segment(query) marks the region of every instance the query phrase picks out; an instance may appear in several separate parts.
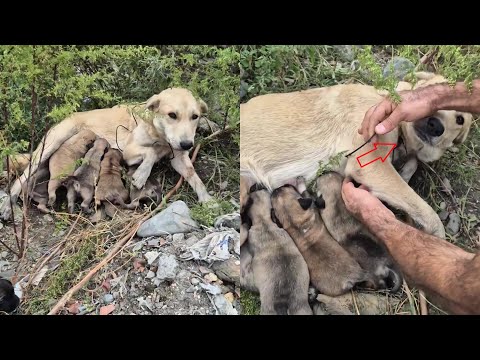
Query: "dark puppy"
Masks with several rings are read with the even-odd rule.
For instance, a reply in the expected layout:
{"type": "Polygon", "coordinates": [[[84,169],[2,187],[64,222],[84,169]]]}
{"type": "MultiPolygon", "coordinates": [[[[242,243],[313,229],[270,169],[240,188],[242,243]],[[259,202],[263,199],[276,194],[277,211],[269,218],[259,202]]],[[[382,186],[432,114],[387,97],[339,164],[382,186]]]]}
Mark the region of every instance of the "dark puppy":
{"type": "Polygon", "coordinates": [[[74,213],[74,205],[77,195],[80,195],[82,199],[81,208],[84,213],[91,213],[89,206],[94,196],[95,188],[99,177],[101,160],[109,147],[108,143],[105,139],[101,138],[95,141],[93,147],[86,153],[83,164],[74,172],[73,176],[68,177],[65,181],[68,191],[67,190],[68,209],[70,213],[74,213]]]}
{"type": "MultiPolygon", "coordinates": [[[[49,165],[48,161],[40,165],[35,173],[31,177],[28,182],[28,194],[29,198],[33,200],[37,203],[37,207],[41,212],[46,213],[50,212],[46,206],[48,202],[48,187],[50,175],[49,169],[49,165]]],[[[22,192],[27,193],[26,188],[25,190],[26,183],[22,183],[22,192]]]]}
{"type": "Polygon", "coordinates": [[[272,198],[273,211],[272,215],[279,225],[283,227],[293,239],[305,260],[308,266],[312,285],[322,293],[331,296],[340,295],[348,291],[357,284],[365,281],[369,278],[366,273],[352,256],[333,239],[325,226],[315,205],[312,198],[303,198],[291,184],[273,190],[272,198]]]}
{"type": "Polygon", "coordinates": [[[277,314],[281,315],[306,314],[313,314],[308,302],[308,295],[309,277],[307,265],[290,237],[284,230],[279,228],[271,219],[271,209],[270,194],[265,190],[260,190],[250,194],[245,210],[252,222],[248,235],[248,246],[251,253],[251,268],[255,285],[260,294],[261,306],[261,314],[277,314]]]}
{"type": "Polygon", "coordinates": [[[0,311],[8,313],[13,312],[18,306],[20,301],[18,297],[14,294],[14,288],[11,282],[5,279],[0,279],[0,311]]]}
{"type": "MultiPolygon", "coordinates": [[[[162,199],[162,189],[160,183],[155,179],[151,175],[148,179],[145,184],[141,189],[137,189],[133,184],[130,184],[129,194],[131,201],[127,208],[134,209],[140,206],[140,204],[147,204],[153,202],[158,206],[162,199]]],[[[127,176],[130,177],[135,173],[137,167],[130,167],[127,176]]]]}
{"type": "Polygon", "coordinates": [[[334,239],[338,241],[357,261],[363,269],[369,273],[370,279],[364,286],[376,289],[383,288],[390,288],[393,292],[398,291],[403,282],[403,278],[394,261],[384,246],[379,242],[375,238],[354,216],[349,213],[345,206],[341,193],[342,184],[344,178],[339,174],[335,172],[329,172],[319,177],[316,182],[318,200],[321,216],[328,230],[334,239]]]}

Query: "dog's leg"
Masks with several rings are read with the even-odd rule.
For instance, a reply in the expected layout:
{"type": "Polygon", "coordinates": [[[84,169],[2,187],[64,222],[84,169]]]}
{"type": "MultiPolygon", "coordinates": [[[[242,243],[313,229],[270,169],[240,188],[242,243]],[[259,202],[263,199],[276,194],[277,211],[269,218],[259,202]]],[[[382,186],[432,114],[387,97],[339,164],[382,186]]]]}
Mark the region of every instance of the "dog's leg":
{"type": "Polygon", "coordinates": [[[180,151],[174,150],[174,157],[171,161],[172,167],[181,175],[182,175],[185,179],[195,191],[197,194],[199,202],[203,203],[208,201],[212,199],[212,196],[208,194],[207,190],[205,186],[202,181],[197,174],[189,157],[187,151],[180,151]]]}
{"type": "Polygon", "coordinates": [[[34,174],[40,164],[44,163],[65,141],[78,132],[79,127],[75,122],[75,117],[66,119],[48,131],[48,133],[40,143],[35,151],[32,155],[31,168],[27,167],[21,176],[17,178],[10,191],[11,201],[5,200],[0,208],[0,218],[4,220],[10,220],[12,213],[10,203],[15,204],[22,189],[22,184],[25,183],[30,176],[30,173],[34,174]],[[42,146],[44,142],[46,146],[42,146]],[[40,154],[42,155],[40,159],[40,154]]]}
{"type": "Polygon", "coordinates": [[[48,183],[48,198],[49,196],[48,204],[51,206],[53,206],[56,200],[56,191],[61,185],[61,181],[58,179],[50,179],[48,183]]]}
{"type": "Polygon", "coordinates": [[[75,190],[73,185],[69,185],[67,191],[67,204],[68,212],[70,213],[74,213],[75,203],[77,193],[75,190]]]}
{"type": "Polygon", "coordinates": [[[403,180],[408,184],[413,175],[416,171],[418,167],[418,162],[417,158],[415,156],[411,157],[410,157],[399,171],[399,173],[403,180]]]}
{"type": "Polygon", "coordinates": [[[436,213],[401,177],[390,162],[384,162],[377,161],[361,169],[355,157],[348,160],[345,172],[346,176],[353,177],[354,180],[368,187],[373,195],[395,208],[402,210],[412,217],[416,223],[420,225],[425,232],[437,236],[441,238],[445,238],[445,230],[441,221],[436,213]]]}
{"type": "Polygon", "coordinates": [[[92,214],[92,210],[90,208],[90,203],[92,202],[94,195],[94,189],[90,187],[83,187],[80,189],[80,193],[83,200],[81,204],[81,209],[84,213],[88,214],[92,214]]]}
{"type": "MultiPolygon", "coordinates": [[[[143,160],[139,167],[137,168],[132,177],[132,184],[138,189],[142,189],[146,183],[150,175],[152,169],[155,163],[159,160],[162,153],[157,152],[158,149],[154,147],[150,147],[148,148],[144,148],[144,152],[145,151],[143,160]]],[[[126,156],[124,153],[124,157],[126,156]]]]}

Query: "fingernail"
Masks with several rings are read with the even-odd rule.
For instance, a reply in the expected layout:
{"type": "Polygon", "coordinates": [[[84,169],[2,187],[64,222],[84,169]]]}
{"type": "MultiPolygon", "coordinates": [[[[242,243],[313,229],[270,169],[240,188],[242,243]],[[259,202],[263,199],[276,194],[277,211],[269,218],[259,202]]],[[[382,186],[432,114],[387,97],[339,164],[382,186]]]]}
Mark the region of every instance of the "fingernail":
{"type": "Polygon", "coordinates": [[[379,134],[384,134],[386,131],[386,129],[384,125],[382,124],[378,124],[375,128],[376,133],[379,134]]]}

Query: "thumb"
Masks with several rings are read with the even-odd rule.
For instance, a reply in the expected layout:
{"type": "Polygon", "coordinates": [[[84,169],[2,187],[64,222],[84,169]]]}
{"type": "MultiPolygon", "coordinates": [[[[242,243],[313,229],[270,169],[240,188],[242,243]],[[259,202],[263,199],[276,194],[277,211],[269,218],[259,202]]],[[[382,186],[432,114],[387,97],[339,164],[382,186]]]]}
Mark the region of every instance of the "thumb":
{"type": "Polygon", "coordinates": [[[393,112],[389,117],[375,127],[375,132],[380,135],[385,134],[395,129],[402,120],[398,113],[393,112]]]}

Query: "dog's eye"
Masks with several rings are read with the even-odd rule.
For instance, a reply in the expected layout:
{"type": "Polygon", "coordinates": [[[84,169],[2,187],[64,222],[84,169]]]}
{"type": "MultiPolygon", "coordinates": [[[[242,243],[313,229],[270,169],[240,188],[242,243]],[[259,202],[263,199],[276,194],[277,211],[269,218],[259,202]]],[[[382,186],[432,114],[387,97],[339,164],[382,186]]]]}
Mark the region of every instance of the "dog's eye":
{"type": "Polygon", "coordinates": [[[193,114],[192,117],[193,120],[195,120],[199,117],[198,116],[197,114],[193,114]]]}
{"type": "Polygon", "coordinates": [[[177,117],[177,116],[174,112],[170,112],[169,114],[168,112],[168,116],[173,119],[176,119],[177,117]]]}
{"type": "Polygon", "coordinates": [[[461,115],[460,115],[456,117],[456,123],[459,125],[463,125],[464,123],[464,117],[461,115]]]}

